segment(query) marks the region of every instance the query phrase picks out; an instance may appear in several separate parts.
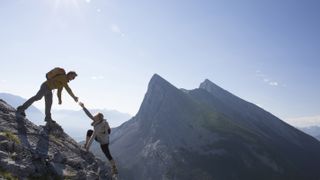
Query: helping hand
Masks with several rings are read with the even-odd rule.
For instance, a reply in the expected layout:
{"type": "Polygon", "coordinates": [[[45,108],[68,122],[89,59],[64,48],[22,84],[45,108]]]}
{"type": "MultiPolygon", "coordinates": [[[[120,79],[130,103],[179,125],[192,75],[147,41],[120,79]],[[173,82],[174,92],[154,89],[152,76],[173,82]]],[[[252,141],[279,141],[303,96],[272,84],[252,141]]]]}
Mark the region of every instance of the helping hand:
{"type": "Polygon", "coordinates": [[[79,105],[83,108],[84,108],[84,104],[81,102],[79,102],[79,105]]]}

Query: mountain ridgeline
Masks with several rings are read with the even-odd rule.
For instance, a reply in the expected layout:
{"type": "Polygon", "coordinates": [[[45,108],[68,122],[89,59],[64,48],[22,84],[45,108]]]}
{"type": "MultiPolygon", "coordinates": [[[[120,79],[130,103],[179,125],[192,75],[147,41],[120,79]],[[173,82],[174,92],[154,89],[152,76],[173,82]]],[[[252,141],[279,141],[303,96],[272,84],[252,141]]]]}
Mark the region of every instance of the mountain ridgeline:
{"type": "Polygon", "coordinates": [[[320,142],[284,122],[270,113],[251,103],[247,102],[223,89],[208,80],[203,81],[198,89],[190,90],[180,90],[175,87],[158,75],[154,75],[149,83],[147,92],[138,113],[131,119],[114,130],[111,135],[111,151],[120,167],[119,171],[122,178],[131,180],[146,179],[209,179],[228,180],[243,179],[282,179],[304,179],[313,180],[320,179],[320,142]]]}

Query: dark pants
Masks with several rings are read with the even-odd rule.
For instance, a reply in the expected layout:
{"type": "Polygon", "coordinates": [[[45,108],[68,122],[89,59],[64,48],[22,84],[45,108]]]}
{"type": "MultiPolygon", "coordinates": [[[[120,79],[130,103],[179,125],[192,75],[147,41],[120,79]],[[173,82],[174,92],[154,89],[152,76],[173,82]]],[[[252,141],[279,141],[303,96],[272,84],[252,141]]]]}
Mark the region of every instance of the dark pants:
{"type": "MultiPolygon", "coordinates": [[[[110,153],[109,146],[109,144],[100,144],[100,146],[103,152],[109,161],[111,161],[113,159],[110,153]]],[[[90,138],[92,136],[93,132],[93,130],[88,130],[87,133],[87,137],[90,138]]],[[[95,140],[97,141],[96,137],[95,140]]]]}
{"type": "Polygon", "coordinates": [[[50,118],[51,120],[51,113],[52,101],[53,97],[52,92],[49,88],[45,82],[41,85],[41,86],[39,91],[38,91],[36,95],[27,100],[21,107],[20,105],[21,110],[24,111],[36,101],[40,100],[44,95],[45,99],[45,111],[46,119],[50,118]]]}

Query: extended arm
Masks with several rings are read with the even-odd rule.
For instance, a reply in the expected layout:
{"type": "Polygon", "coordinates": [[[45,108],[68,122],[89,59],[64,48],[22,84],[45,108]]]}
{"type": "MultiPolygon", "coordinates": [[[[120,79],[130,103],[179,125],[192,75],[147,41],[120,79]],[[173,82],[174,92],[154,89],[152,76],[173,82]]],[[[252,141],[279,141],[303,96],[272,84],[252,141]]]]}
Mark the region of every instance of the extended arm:
{"type": "Polygon", "coordinates": [[[93,116],[89,111],[87,108],[83,107],[83,109],[86,114],[90,119],[94,120],[93,117],[93,116]]]}
{"type": "Polygon", "coordinates": [[[90,119],[94,120],[93,116],[89,111],[84,105],[82,102],[79,102],[79,104],[83,109],[86,114],[90,119]]]}
{"type": "Polygon", "coordinates": [[[69,86],[66,84],[64,87],[71,97],[77,102],[78,101],[78,97],[75,96],[69,86]]]}

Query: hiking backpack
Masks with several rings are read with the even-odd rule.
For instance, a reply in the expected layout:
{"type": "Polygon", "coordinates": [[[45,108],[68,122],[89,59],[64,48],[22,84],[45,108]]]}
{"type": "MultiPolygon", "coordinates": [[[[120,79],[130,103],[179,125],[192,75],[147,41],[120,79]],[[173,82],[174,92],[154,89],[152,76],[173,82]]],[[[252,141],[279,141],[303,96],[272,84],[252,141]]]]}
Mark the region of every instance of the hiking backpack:
{"type": "Polygon", "coordinates": [[[59,67],[55,67],[55,68],[51,70],[47,73],[46,72],[46,76],[47,80],[52,79],[57,76],[60,75],[66,75],[66,73],[64,69],[59,67]]]}

